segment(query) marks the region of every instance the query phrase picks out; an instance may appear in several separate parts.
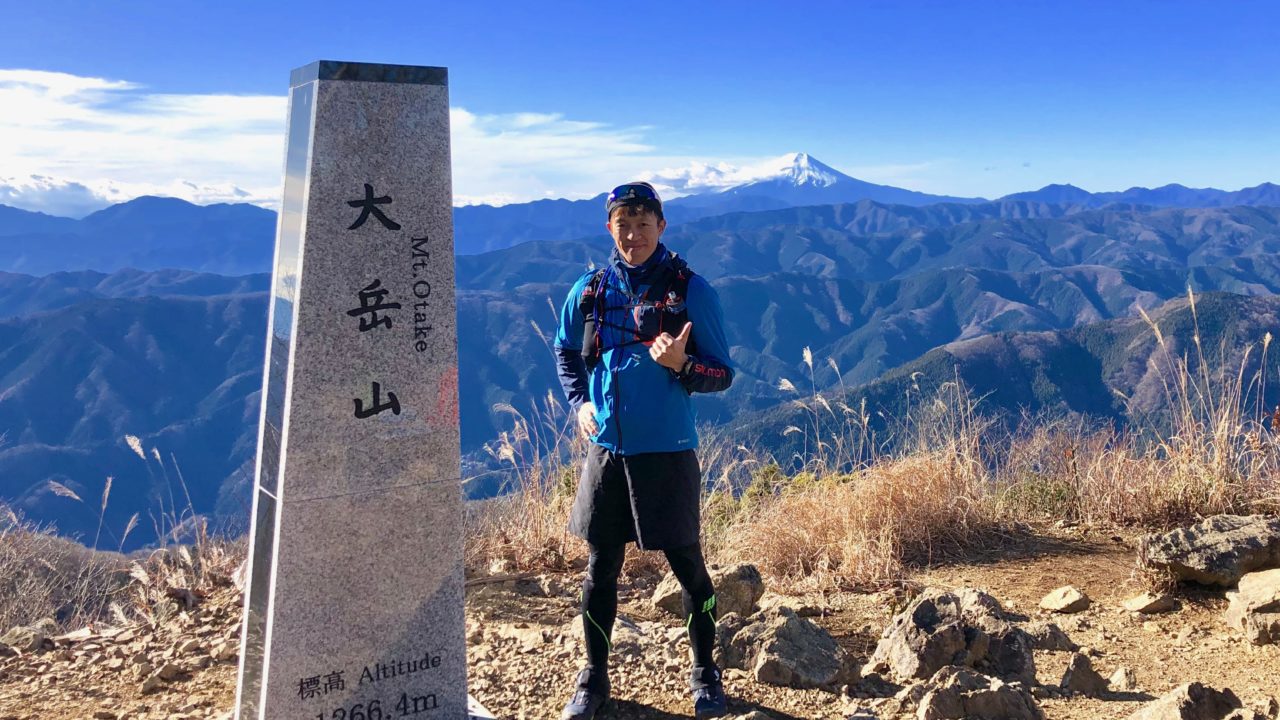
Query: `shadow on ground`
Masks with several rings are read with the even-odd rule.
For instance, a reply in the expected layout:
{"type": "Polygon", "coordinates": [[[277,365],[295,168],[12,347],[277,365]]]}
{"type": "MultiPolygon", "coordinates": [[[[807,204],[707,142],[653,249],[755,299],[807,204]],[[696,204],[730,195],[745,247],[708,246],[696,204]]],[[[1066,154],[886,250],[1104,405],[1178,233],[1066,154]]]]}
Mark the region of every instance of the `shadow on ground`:
{"type": "MultiPolygon", "coordinates": [[[[690,714],[674,714],[627,700],[612,699],[602,709],[603,716],[620,720],[687,720],[690,714]]],[[[768,706],[756,703],[738,701],[731,697],[729,701],[729,715],[743,715],[760,710],[776,720],[810,720],[802,717],[792,715],[768,706]]]]}
{"type": "Polygon", "coordinates": [[[908,557],[908,565],[913,570],[944,568],[957,565],[974,566],[994,565],[1015,560],[1029,560],[1049,556],[1083,556],[1105,554],[1124,547],[1122,538],[1091,538],[1065,537],[1037,532],[1029,528],[1018,528],[1009,530],[987,531],[976,537],[962,550],[944,552],[927,557],[908,557]]]}

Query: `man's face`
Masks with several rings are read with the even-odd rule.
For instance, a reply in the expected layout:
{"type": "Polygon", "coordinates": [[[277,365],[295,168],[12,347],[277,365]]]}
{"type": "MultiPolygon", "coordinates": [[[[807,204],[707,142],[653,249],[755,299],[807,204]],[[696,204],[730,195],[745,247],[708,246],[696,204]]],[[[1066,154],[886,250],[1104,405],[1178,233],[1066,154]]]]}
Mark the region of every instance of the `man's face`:
{"type": "Polygon", "coordinates": [[[630,214],[631,208],[624,206],[615,209],[606,225],[622,258],[631,265],[638,265],[646,261],[653,253],[666,226],[665,220],[659,220],[653,212],[645,210],[630,214]]]}

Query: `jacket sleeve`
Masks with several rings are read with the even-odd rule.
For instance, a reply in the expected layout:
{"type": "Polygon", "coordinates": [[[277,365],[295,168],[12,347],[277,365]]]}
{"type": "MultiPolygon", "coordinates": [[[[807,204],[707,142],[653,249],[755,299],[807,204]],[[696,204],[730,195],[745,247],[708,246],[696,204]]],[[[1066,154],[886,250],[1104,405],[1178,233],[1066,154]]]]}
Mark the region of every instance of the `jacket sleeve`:
{"type": "Polygon", "coordinates": [[[697,350],[687,371],[677,376],[688,393],[708,393],[726,390],[733,383],[734,369],[730,360],[729,347],[725,333],[722,310],[716,291],[702,276],[694,275],[690,280],[686,299],[690,321],[692,325],[691,334],[697,350]]]}
{"type": "Polygon", "coordinates": [[[581,354],[581,345],[584,328],[584,320],[579,305],[582,293],[593,273],[588,273],[577,281],[570,290],[560,312],[560,319],[554,345],[557,364],[557,373],[567,399],[575,416],[581,406],[589,400],[589,374],[581,354]]]}

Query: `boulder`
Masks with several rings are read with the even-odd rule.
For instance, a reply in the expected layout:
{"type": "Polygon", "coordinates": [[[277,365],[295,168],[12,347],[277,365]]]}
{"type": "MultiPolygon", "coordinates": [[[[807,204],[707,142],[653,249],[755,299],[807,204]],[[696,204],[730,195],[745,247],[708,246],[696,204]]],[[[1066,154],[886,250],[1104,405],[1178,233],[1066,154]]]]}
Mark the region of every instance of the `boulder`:
{"type": "Polygon", "coordinates": [[[934,588],[924,591],[893,619],[883,633],[865,668],[866,673],[888,673],[900,681],[929,678],[948,665],[969,666],[1004,679],[1015,679],[1030,683],[1036,680],[1032,637],[1009,621],[995,598],[979,590],[963,589],[952,592],[934,588]]]}
{"type": "Polygon", "coordinates": [[[23,653],[38,653],[53,649],[55,644],[51,637],[57,626],[51,626],[51,622],[43,621],[30,626],[20,626],[12,628],[0,637],[0,645],[4,645],[23,653]]]}
{"type": "Polygon", "coordinates": [[[1178,602],[1171,595],[1146,592],[1124,601],[1123,606],[1127,611],[1148,614],[1158,614],[1172,611],[1178,608],[1178,602]]]}
{"type": "MultiPolygon", "coordinates": [[[[709,570],[715,590],[717,617],[736,612],[744,617],[755,613],[757,603],[764,593],[763,580],[757,568],[749,564],[741,564],[721,569],[713,565],[709,570]]],[[[668,573],[655,589],[652,601],[654,605],[678,617],[684,616],[681,586],[673,573],[668,573]]]]}
{"type": "Polygon", "coordinates": [[[1108,681],[1111,690],[1115,692],[1131,692],[1137,690],[1136,676],[1133,670],[1127,667],[1121,666],[1110,677],[1108,681]]]}
{"type": "Polygon", "coordinates": [[[1098,696],[1108,691],[1108,682],[1093,669],[1090,659],[1085,655],[1078,653],[1074,653],[1062,678],[1060,685],[1063,689],[1073,692],[1091,696],[1098,696]]]}
{"type": "Polygon", "coordinates": [[[1227,593],[1229,604],[1225,617],[1227,624],[1241,630],[1253,645],[1280,643],[1280,568],[1265,571],[1249,573],[1242,577],[1236,591],[1227,593]]]}
{"type": "Polygon", "coordinates": [[[1039,606],[1043,609],[1053,612],[1062,613],[1075,613],[1088,609],[1091,603],[1090,598],[1074,586],[1068,585],[1056,589],[1048,594],[1040,601],[1039,606]]]}
{"type": "Polygon", "coordinates": [[[1068,635],[1055,623],[1044,621],[1037,621],[1026,625],[1025,630],[1031,638],[1035,649],[1050,651],[1060,651],[1073,652],[1079,649],[1078,645],[1072,641],[1068,635]]]}
{"type": "Polygon", "coordinates": [[[1280,567],[1280,518],[1257,515],[1249,516],[1217,515],[1197,524],[1160,535],[1150,535],[1142,539],[1139,548],[1139,556],[1147,567],[1169,574],[1178,581],[1190,581],[1212,586],[1229,587],[1236,585],[1243,575],[1256,570],[1280,567]]]}
{"type": "Polygon", "coordinates": [[[857,674],[848,655],[828,632],[788,608],[777,608],[759,613],[754,621],[737,631],[730,642],[732,649],[722,657],[727,663],[731,660],[737,663],[729,666],[748,670],[757,682],[796,688],[832,687],[838,684],[856,682],[857,674]]]}
{"type": "Polygon", "coordinates": [[[1220,691],[1197,682],[1182,685],[1128,716],[1128,720],[1223,720],[1235,710],[1242,708],[1242,704],[1230,689],[1225,689],[1220,691]]]}
{"type": "Polygon", "coordinates": [[[730,613],[719,618],[716,628],[716,639],[719,652],[719,665],[724,668],[732,668],[745,669],[747,648],[744,642],[735,644],[734,640],[739,632],[748,624],[742,616],[736,613],[730,613]]]}
{"type": "Polygon", "coordinates": [[[966,667],[948,666],[941,669],[922,685],[923,695],[918,703],[916,717],[920,720],[1044,720],[1044,715],[1028,690],[1019,683],[1011,684],[982,674],[966,667]]]}

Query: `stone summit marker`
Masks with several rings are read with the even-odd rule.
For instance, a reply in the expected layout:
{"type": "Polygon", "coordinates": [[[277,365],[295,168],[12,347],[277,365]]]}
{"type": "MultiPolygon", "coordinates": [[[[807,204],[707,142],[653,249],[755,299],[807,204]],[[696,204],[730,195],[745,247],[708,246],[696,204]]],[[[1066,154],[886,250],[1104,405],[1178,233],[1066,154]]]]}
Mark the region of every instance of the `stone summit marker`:
{"type": "Polygon", "coordinates": [[[237,701],[237,719],[320,720],[464,719],[468,714],[463,604],[462,527],[449,119],[446,69],[320,61],[291,73],[283,206],[279,220],[251,533],[252,541],[237,701]]]}

